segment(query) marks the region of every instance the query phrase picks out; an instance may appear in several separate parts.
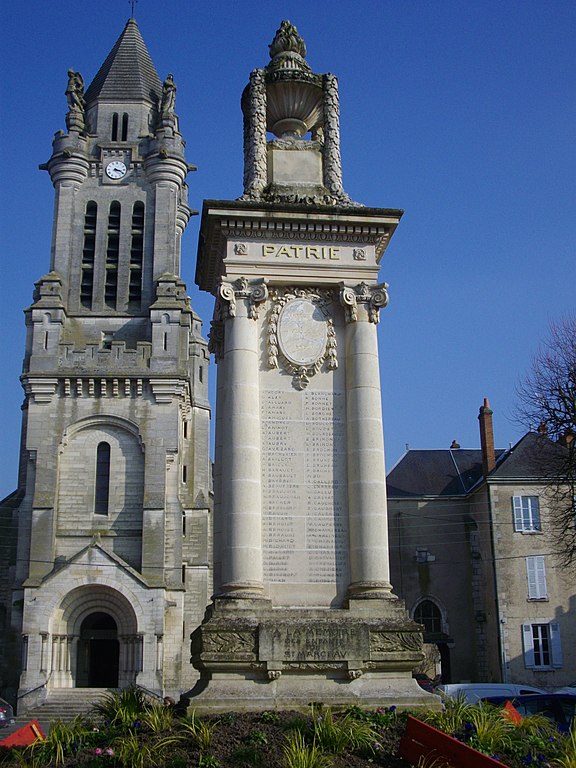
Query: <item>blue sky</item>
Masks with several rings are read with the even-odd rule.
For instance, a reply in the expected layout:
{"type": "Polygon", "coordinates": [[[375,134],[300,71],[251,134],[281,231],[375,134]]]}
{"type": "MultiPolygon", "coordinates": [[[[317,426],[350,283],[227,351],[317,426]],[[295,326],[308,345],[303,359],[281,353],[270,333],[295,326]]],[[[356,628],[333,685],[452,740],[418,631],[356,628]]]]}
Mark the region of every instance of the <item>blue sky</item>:
{"type": "MultiPolygon", "coordinates": [[[[239,100],[251,70],[268,63],[268,47],[282,18],[290,18],[306,41],[309,63],[315,71],[339,75],[344,186],[352,198],[368,205],[404,209],[405,214],[382,262],[381,278],[390,284],[390,306],[381,313],[380,340],[383,405],[388,467],[401,456],[405,448],[447,448],[455,438],[465,447],[478,447],[477,411],[486,395],[492,405],[497,446],[517,441],[523,430],[514,422],[515,386],[552,321],[573,310],[576,271],[575,218],[576,188],[576,4],[571,0],[392,0],[320,3],[221,0],[217,3],[138,0],[135,16],[160,77],[174,73],[181,130],[187,140],[187,159],[200,169],[189,177],[191,206],[200,209],[203,198],[234,199],[242,193],[242,124],[239,100]]],[[[122,31],[131,9],[126,0],[92,2],[31,0],[18,5],[4,3],[3,17],[0,223],[3,283],[0,400],[4,406],[0,496],[12,491],[16,481],[22,395],[19,380],[24,343],[23,308],[30,303],[34,281],[48,271],[54,193],[47,174],[37,169],[50,155],[53,132],[65,127],[67,68],[79,70],[88,84],[122,31]]],[[[183,241],[183,274],[195,307],[208,325],[212,310],[212,298],[199,292],[193,281],[199,219],[193,219],[183,241]]]]}

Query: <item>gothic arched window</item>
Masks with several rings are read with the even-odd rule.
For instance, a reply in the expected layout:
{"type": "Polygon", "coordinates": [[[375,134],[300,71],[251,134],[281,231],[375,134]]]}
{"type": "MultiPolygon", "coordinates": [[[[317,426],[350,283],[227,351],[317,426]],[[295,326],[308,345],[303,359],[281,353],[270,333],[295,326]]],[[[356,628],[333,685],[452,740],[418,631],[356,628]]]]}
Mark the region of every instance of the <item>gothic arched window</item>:
{"type": "Polygon", "coordinates": [[[106,442],[100,442],[97,447],[96,460],[95,502],[94,509],[95,514],[107,515],[109,510],[110,465],[110,444],[106,442]]]}
{"type": "Polygon", "coordinates": [[[117,141],[118,137],[118,113],[113,113],[112,117],[112,121],[111,140],[113,141],[117,141]]]}

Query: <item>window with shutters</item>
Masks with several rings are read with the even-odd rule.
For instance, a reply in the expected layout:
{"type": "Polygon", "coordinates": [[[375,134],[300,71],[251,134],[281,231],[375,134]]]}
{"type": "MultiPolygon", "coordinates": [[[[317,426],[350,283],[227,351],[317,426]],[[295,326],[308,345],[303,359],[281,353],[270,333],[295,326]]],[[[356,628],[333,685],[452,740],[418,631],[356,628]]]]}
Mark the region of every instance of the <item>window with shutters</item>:
{"type": "Polygon", "coordinates": [[[526,557],[527,580],[528,588],[528,600],[544,600],[548,598],[546,581],[545,560],[545,556],[539,555],[526,557]]]}
{"type": "Polygon", "coordinates": [[[118,274],[120,231],[120,227],[121,207],[119,201],[114,201],[110,204],[108,220],[106,260],[105,285],[105,301],[108,306],[115,309],[117,300],[118,274]]]}
{"type": "Polygon", "coordinates": [[[526,533],[540,532],[541,528],[539,500],[538,496],[512,496],[513,507],[514,531],[526,533]]]}
{"type": "Polygon", "coordinates": [[[80,301],[82,306],[89,309],[92,307],[92,299],[94,275],[94,268],[96,241],[97,205],[95,201],[89,201],[86,205],[84,221],[84,232],[81,271],[80,296],[80,301]]]}
{"type": "Polygon", "coordinates": [[[143,253],[144,245],[144,203],[139,201],[134,204],[132,213],[131,232],[130,262],[129,269],[129,302],[132,307],[140,306],[142,290],[143,253]]]}
{"type": "Polygon", "coordinates": [[[544,622],[526,623],[522,625],[522,629],[524,656],[524,661],[526,669],[550,670],[562,667],[563,663],[559,623],[552,621],[544,622]]]}

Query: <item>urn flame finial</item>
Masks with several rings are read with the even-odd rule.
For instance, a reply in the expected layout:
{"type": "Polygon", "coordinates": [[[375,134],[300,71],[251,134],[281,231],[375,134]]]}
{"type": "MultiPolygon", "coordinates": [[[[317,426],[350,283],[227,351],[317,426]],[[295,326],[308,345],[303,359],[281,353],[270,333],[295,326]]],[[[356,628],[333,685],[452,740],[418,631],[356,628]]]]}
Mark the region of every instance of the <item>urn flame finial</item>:
{"type": "Polygon", "coordinates": [[[311,72],[311,69],[305,60],[306,52],[306,47],[304,41],[300,36],[295,26],[291,24],[289,20],[283,20],[272,42],[269,46],[271,61],[266,70],[273,71],[286,69],[299,70],[311,72]]]}

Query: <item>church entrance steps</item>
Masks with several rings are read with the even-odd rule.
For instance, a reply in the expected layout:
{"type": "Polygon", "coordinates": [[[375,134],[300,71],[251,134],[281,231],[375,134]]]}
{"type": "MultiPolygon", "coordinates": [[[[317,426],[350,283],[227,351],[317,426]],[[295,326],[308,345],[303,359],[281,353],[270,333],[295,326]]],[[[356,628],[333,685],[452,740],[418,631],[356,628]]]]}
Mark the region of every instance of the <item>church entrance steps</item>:
{"type": "Polygon", "coordinates": [[[49,690],[46,702],[22,714],[16,716],[17,728],[32,719],[38,719],[42,725],[57,720],[68,722],[78,715],[88,713],[97,702],[112,689],[103,688],[67,688],[49,690]]]}

